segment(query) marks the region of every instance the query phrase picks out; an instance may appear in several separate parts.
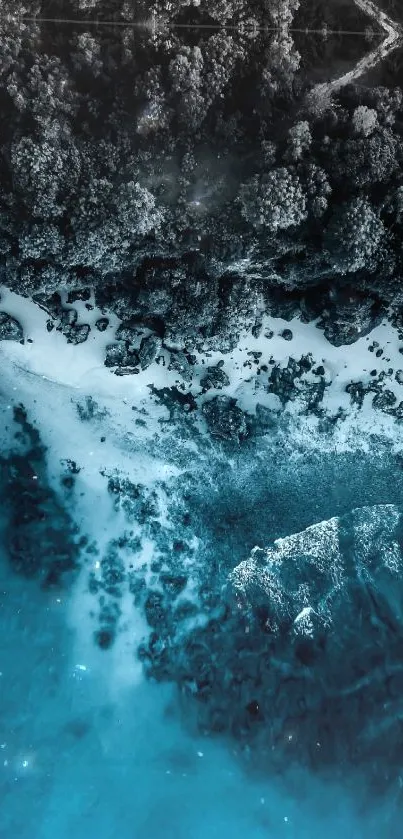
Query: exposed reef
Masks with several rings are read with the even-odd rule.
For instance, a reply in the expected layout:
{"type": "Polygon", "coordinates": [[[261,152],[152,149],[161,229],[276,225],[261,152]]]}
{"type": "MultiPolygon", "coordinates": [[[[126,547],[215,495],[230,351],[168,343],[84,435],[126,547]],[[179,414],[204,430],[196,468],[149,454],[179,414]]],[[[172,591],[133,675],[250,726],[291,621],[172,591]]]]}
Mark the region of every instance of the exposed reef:
{"type": "Polygon", "coordinates": [[[400,690],[403,676],[400,658],[402,638],[403,591],[401,583],[403,533],[401,511],[389,505],[356,509],[349,515],[313,525],[301,533],[278,540],[267,550],[256,549],[226,577],[218,574],[209,590],[200,589],[198,606],[187,607],[183,591],[187,578],[170,571],[171,586],[161,585],[146,594],[145,613],[152,632],[140,653],[150,677],[175,680],[187,704],[192,703],[201,731],[231,733],[259,766],[293,763],[321,772],[341,773],[352,768],[365,771],[376,789],[395,782],[401,761],[399,731],[401,723],[400,690]]]}

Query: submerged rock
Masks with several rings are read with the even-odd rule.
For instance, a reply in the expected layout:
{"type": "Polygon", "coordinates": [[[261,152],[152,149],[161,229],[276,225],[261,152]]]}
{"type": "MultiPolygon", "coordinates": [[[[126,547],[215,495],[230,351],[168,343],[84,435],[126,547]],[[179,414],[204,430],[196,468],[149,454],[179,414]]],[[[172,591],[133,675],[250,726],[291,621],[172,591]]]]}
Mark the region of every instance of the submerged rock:
{"type": "Polygon", "coordinates": [[[373,407],[377,408],[384,411],[388,412],[390,408],[392,408],[397,401],[397,399],[394,393],[388,389],[384,389],[386,390],[381,391],[374,396],[372,403],[373,407]]]}
{"type": "Polygon", "coordinates": [[[224,575],[211,582],[208,609],[200,604],[198,617],[186,620],[160,595],[150,591],[152,602],[151,624],[158,632],[158,645],[142,645],[141,656],[146,672],[156,678],[177,681],[185,700],[193,705],[202,732],[226,732],[247,748],[248,759],[267,767],[269,761],[283,768],[293,762],[318,772],[343,773],[347,767],[363,771],[378,788],[385,786],[399,774],[403,753],[399,732],[401,723],[399,680],[403,679],[401,652],[403,637],[403,520],[401,510],[392,504],[356,509],[348,515],[315,524],[300,533],[276,540],[269,549],[254,549],[250,557],[232,570],[225,581],[224,575]]]}
{"type": "Polygon", "coordinates": [[[278,540],[267,550],[256,550],[230,574],[229,583],[239,611],[255,633],[258,626],[262,635],[256,645],[257,652],[264,636],[270,639],[271,653],[264,679],[264,693],[255,686],[259,708],[272,727],[261,735],[296,760],[320,767],[350,763],[361,767],[372,760],[375,775],[384,776],[401,761],[396,708],[389,701],[389,678],[402,671],[399,651],[403,636],[403,522],[401,511],[392,504],[354,510],[350,515],[315,524],[301,533],[278,540]],[[295,713],[295,694],[301,691],[299,713],[295,713]],[[284,742],[288,726],[292,732],[291,746],[284,742]],[[386,753],[389,766],[382,764],[386,753]],[[282,705],[277,705],[280,691],[282,705]],[[333,715],[333,728],[328,728],[333,715]]]}
{"type": "Polygon", "coordinates": [[[237,404],[235,399],[220,394],[202,405],[202,411],[212,436],[228,440],[236,440],[240,441],[246,437],[248,433],[248,428],[245,414],[237,404]]]}
{"type": "Polygon", "coordinates": [[[75,571],[78,563],[78,549],[75,540],[75,531],[69,515],[48,481],[45,450],[41,443],[39,433],[29,422],[24,408],[20,406],[14,410],[14,418],[20,429],[16,435],[17,445],[7,456],[0,456],[0,496],[7,519],[7,525],[5,531],[5,548],[14,571],[26,577],[39,579],[43,587],[61,584],[67,572],[75,571]]]}

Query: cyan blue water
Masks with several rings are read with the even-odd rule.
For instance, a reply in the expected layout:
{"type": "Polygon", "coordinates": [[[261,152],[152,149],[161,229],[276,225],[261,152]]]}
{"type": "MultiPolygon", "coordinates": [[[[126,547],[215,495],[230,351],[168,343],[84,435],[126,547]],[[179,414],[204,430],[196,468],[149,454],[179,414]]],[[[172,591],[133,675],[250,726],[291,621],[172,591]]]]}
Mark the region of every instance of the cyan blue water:
{"type": "MultiPolygon", "coordinates": [[[[323,839],[396,838],[401,835],[401,809],[396,791],[381,802],[371,802],[364,788],[347,776],[341,781],[323,783],[306,772],[285,769],[280,774],[270,771],[258,776],[239,758],[236,741],[202,736],[194,732],[191,720],[182,718],[177,693],[168,685],[146,683],[142,678],[124,681],[107,655],[85,644],[80,655],[80,627],[72,625],[70,607],[75,590],[41,589],[37,582],[14,574],[4,550],[0,556],[0,839],[200,839],[323,839]]],[[[287,493],[284,483],[277,501],[268,514],[274,534],[289,532],[358,504],[402,500],[400,467],[386,456],[375,461],[362,455],[342,459],[335,455],[322,462],[322,479],[318,459],[301,464],[287,493]]],[[[244,530],[245,554],[249,553],[254,509],[259,497],[255,476],[252,484],[240,484],[232,498],[242,515],[233,517],[240,555],[244,530]]],[[[228,493],[219,500],[204,513],[220,552],[227,537],[214,525],[228,513],[228,493]]],[[[264,499],[260,498],[260,519],[264,514],[264,499]]]]}
{"type": "Polygon", "coordinates": [[[3,556],[1,584],[2,631],[1,636],[1,804],[0,819],[2,839],[71,839],[112,839],[118,835],[122,839],[206,839],[217,837],[261,839],[265,837],[303,839],[350,837],[398,836],[386,813],[356,812],[357,799],[354,788],[321,784],[303,775],[253,779],[239,765],[233,744],[188,735],[178,721],[175,697],[161,687],[141,684],[110,698],[107,667],[95,677],[87,660],[87,671],[79,670],[71,658],[71,639],[50,596],[38,594],[37,589],[5,573],[3,556]]]}

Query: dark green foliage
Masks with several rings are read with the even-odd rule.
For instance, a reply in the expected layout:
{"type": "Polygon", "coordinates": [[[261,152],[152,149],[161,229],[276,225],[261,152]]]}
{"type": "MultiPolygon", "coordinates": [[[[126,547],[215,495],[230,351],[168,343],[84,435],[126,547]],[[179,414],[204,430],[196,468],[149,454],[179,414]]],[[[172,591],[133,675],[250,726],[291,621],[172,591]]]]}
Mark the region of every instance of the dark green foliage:
{"type": "MultiPolygon", "coordinates": [[[[169,39],[163,26],[192,13],[182,2],[137,10],[144,22],[153,11],[161,27],[148,37],[136,38],[132,31],[68,27],[55,42],[47,25],[36,24],[43,37],[38,48],[35,25],[17,26],[9,17],[2,18],[1,80],[5,118],[0,128],[1,164],[0,227],[1,269],[11,288],[49,300],[59,289],[94,289],[97,304],[148,331],[135,346],[109,349],[107,362],[119,376],[146,367],[158,353],[159,339],[182,350],[209,344],[225,351],[236,343],[240,328],[259,329],[256,312],[259,306],[284,313],[293,293],[293,312],[302,310],[307,288],[316,292],[335,280],[354,292],[369,291],[386,306],[402,307],[395,291],[403,268],[400,233],[403,148],[402,92],[379,87],[344,87],[320,108],[313,108],[299,73],[299,56],[287,30],[299,3],[269,4],[206,0],[197,13],[221,24],[239,22],[239,32],[201,30],[194,42],[186,41],[186,30],[171,30],[169,39]],[[284,35],[251,36],[252,30],[269,14],[274,26],[284,27],[284,35]]],[[[118,2],[39,2],[27,5],[26,11],[91,19],[130,15],[130,9],[118,2]]],[[[68,340],[77,343],[87,339],[88,325],[60,322],[68,340]]],[[[9,0],[7,8],[22,15],[20,3],[9,0]]]]}

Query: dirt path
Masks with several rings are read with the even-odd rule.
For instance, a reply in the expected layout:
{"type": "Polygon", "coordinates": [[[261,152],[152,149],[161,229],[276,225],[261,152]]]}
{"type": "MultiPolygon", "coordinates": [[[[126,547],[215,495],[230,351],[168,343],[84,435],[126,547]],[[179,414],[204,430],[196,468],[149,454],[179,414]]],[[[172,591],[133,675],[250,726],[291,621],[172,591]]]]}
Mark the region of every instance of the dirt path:
{"type": "Polygon", "coordinates": [[[378,46],[355,64],[350,71],[328,82],[315,85],[309,96],[320,102],[329,98],[333,92],[354,81],[374,67],[388,56],[390,52],[403,44],[403,30],[402,26],[389,18],[387,14],[378,8],[372,0],[354,0],[355,5],[384,30],[386,36],[378,46]]]}

